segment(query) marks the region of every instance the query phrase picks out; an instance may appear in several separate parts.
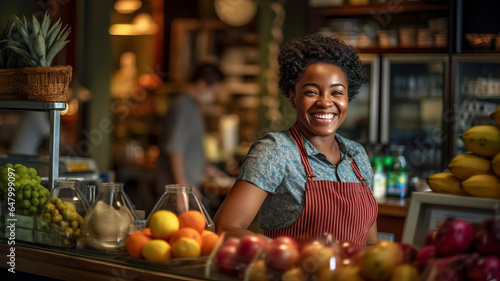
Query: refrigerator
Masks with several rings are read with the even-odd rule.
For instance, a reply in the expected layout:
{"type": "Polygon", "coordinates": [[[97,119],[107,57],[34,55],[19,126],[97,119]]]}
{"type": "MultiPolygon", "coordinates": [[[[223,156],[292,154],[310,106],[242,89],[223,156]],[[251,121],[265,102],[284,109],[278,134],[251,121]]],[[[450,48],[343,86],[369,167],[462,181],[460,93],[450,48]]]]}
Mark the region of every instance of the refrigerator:
{"type": "Polygon", "coordinates": [[[404,155],[407,161],[410,181],[419,179],[424,180],[431,174],[442,171],[443,147],[447,141],[446,130],[442,120],[444,105],[443,101],[447,83],[449,59],[447,54],[418,53],[368,54],[362,53],[360,57],[366,67],[367,81],[361,88],[359,94],[349,105],[348,117],[339,130],[339,134],[363,144],[370,157],[377,153],[390,154],[390,145],[405,145],[404,155]]]}
{"type": "Polygon", "coordinates": [[[467,152],[460,138],[461,134],[470,128],[477,125],[495,125],[490,115],[500,104],[500,54],[476,54],[472,55],[462,54],[457,54],[452,56],[452,84],[454,97],[453,134],[452,155],[456,155],[467,152]]]}

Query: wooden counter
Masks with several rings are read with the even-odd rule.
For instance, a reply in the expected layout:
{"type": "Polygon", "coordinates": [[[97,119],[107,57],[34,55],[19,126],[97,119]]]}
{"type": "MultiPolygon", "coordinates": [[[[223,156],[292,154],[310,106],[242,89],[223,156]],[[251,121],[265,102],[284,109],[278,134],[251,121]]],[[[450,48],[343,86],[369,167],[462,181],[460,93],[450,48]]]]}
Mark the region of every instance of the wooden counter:
{"type": "MultiPolygon", "coordinates": [[[[15,271],[64,280],[100,281],[121,280],[145,280],[149,281],[160,280],[182,280],[186,281],[197,280],[209,280],[204,278],[204,265],[186,267],[183,271],[182,267],[176,267],[171,271],[176,271],[180,274],[163,272],[160,264],[148,265],[151,269],[140,266],[140,261],[136,264],[129,264],[117,263],[86,257],[82,255],[66,253],[59,251],[51,251],[35,247],[15,245],[15,271]],[[158,272],[155,267],[159,269],[158,272]]],[[[0,242],[0,253],[2,253],[0,260],[2,270],[6,271],[9,267],[7,254],[10,253],[10,246],[4,242],[0,242]]],[[[7,272],[3,272],[1,276],[12,274],[10,280],[17,280],[15,274],[7,272]]]]}
{"type": "Polygon", "coordinates": [[[387,197],[382,200],[378,200],[378,210],[377,227],[379,232],[383,232],[390,233],[394,234],[394,242],[401,242],[403,232],[406,218],[408,211],[411,199],[409,198],[405,198],[401,199],[396,197],[387,197]]]}

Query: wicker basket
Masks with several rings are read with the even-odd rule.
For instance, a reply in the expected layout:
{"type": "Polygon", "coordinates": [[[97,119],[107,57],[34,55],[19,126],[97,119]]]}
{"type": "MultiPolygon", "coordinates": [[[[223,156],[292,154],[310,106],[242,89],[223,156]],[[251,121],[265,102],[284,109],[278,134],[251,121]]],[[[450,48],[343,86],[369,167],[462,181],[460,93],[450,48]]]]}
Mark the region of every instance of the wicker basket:
{"type": "Polygon", "coordinates": [[[66,102],[69,98],[69,86],[72,76],[72,66],[68,65],[66,66],[41,67],[14,69],[6,69],[0,70],[0,100],[22,100],[46,102],[66,102]]]}

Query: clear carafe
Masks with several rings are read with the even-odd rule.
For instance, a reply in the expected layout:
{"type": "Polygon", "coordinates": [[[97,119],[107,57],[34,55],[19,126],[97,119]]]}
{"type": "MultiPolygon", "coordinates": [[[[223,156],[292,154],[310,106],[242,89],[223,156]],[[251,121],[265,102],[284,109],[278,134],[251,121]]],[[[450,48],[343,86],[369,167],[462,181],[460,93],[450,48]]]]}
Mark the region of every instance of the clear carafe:
{"type": "Polygon", "coordinates": [[[37,243],[66,247],[74,247],[76,240],[80,235],[83,222],[83,217],[85,217],[90,207],[86,199],[78,187],[80,182],[77,180],[66,179],[56,180],[54,188],[45,203],[37,219],[37,228],[35,234],[37,243]]]}
{"type": "Polygon", "coordinates": [[[123,183],[110,182],[99,184],[96,199],[83,221],[83,228],[80,246],[113,253],[124,252],[126,239],[128,235],[138,230],[137,224],[139,219],[131,202],[128,196],[123,189],[123,183]]]}
{"type": "Polygon", "coordinates": [[[195,193],[195,187],[189,185],[175,184],[170,185],[166,185],[164,193],[156,204],[153,208],[146,221],[146,226],[149,226],[149,221],[151,217],[156,211],[163,210],[167,210],[172,212],[178,216],[188,211],[198,211],[204,215],[206,224],[205,227],[206,230],[215,231],[215,227],[213,222],[210,216],[203,205],[200,200],[195,193]]]}

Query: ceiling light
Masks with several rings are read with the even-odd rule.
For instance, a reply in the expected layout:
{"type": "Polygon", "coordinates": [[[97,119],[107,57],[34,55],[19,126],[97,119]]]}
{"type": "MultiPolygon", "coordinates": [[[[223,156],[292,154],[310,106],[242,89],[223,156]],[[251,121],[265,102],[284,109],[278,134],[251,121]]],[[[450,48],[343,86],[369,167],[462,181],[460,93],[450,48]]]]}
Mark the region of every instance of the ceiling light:
{"type": "Polygon", "coordinates": [[[142,2],[139,0],[119,0],[115,2],[114,7],[114,8],[118,13],[123,14],[130,14],[138,10],[142,6],[142,2]]]}
{"type": "Polygon", "coordinates": [[[255,16],[257,12],[257,5],[254,1],[248,0],[241,0],[237,1],[231,0],[215,0],[214,5],[216,13],[220,20],[226,24],[232,26],[242,26],[246,24],[250,23],[255,16]]]}
{"type": "Polygon", "coordinates": [[[109,29],[109,33],[112,35],[151,35],[157,33],[159,30],[158,25],[154,21],[150,15],[145,13],[141,13],[134,17],[131,24],[113,24],[109,29]]]}

